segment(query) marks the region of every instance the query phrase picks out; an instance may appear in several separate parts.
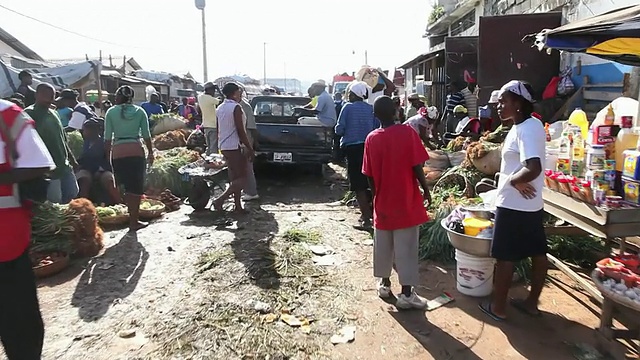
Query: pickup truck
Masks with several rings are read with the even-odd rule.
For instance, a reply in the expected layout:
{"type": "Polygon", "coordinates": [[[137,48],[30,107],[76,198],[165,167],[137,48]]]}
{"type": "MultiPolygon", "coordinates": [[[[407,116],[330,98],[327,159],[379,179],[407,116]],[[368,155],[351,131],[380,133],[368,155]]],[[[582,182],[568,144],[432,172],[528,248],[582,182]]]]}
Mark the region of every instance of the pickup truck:
{"type": "Polygon", "coordinates": [[[257,128],[256,161],[283,164],[320,165],[329,163],[332,159],[334,128],[315,125],[302,125],[297,123],[300,117],[299,110],[310,102],[309,97],[300,97],[272,95],[255,96],[250,102],[254,112],[257,128]]]}

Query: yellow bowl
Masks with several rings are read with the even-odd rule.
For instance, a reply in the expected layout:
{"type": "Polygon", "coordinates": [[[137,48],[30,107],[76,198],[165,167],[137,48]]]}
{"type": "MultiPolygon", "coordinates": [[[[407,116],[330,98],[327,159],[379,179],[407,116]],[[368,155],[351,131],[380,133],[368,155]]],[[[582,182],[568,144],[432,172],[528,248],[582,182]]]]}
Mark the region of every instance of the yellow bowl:
{"type": "Polygon", "coordinates": [[[463,220],[464,231],[465,235],[475,237],[483,230],[490,227],[492,225],[491,221],[486,219],[476,218],[470,217],[472,218],[467,218],[463,220]]]}

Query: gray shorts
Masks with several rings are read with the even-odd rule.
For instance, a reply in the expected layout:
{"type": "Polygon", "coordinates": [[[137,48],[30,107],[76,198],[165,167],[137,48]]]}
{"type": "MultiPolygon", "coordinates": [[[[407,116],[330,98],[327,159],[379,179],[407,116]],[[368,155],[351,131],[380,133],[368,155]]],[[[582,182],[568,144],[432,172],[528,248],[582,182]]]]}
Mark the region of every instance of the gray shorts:
{"type": "Polygon", "coordinates": [[[207,148],[206,153],[207,155],[216,154],[218,153],[218,136],[217,129],[215,128],[204,128],[205,142],[206,140],[207,148]]]}
{"type": "Polygon", "coordinates": [[[406,286],[416,286],[419,282],[419,259],[418,261],[419,226],[395,230],[374,230],[374,247],[373,251],[374,269],[374,277],[381,278],[389,278],[394,267],[398,275],[400,284],[406,286]]]}

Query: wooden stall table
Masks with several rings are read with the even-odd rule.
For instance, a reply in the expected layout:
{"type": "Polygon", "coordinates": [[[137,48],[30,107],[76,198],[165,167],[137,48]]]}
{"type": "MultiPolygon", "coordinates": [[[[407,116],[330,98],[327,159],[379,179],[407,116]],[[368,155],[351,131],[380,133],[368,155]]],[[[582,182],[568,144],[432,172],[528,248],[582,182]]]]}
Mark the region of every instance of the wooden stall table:
{"type": "MultiPolygon", "coordinates": [[[[620,252],[623,253],[627,247],[626,238],[640,235],[640,208],[605,209],[579,201],[560,193],[544,188],[543,190],[544,208],[546,212],[575,226],[594,236],[611,241],[618,241],[620,245],[620,252]]],[[[582,286],[591,296],[602,304],[602,310],[598,332],[607,342],[617,339],[640,340],[640,325],[628,330],[614,328],[613,323],[613,316],[615,311],[620,310],[627,312],[631,311],[633,317],[640,317],[640,312],[629,307],[625,307],[605,296],[587,281],[578,275],[561,261],[548,254],[549,261],[564,273],[582,286]]]]}

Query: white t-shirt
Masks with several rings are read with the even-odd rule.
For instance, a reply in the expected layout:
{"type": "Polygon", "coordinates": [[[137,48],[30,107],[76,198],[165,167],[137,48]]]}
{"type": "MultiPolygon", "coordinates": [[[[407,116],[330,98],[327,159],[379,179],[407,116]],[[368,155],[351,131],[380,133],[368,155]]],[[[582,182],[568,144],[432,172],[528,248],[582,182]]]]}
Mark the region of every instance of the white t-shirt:
{"type": "Polygon", "coordinates": [[[202,126],[205,128],[217,128],[216,108],[220,102],[217,98],[211,95],[207,94],[201,94],[198,98],[198,104],[200,108],[202,116],[202,126]]]}
{"type": "Polygon", "coordinates": [[[427,130],[427,135],[429,136],[431,132],[431,125],[428,121],[427,118],[420,115],[415,115],[410,118],[404,122],[404,124],[409,126],[412,128],[420,135],[420,131],[419,127],[421,126],[426,128],[427,130]]]}
{"type": "Polygon", "coordinates": [[[524,167],[526,160],[534,158],[538,158],[543,162],[545,158],[545,132],[541,121],[532,117],[523,122],[513,126],[507,135],[503,144],[501,168],[496,201],[496,206],[520,211],[533,212],[541,210],[544,206],[542,195],[543,183],[543,178],[544,174],[542,173],[530,183],[535,188],[536,194],[533,199],[526,199],[519,193],[517,189],[510,184],[511,177],[524,167]]]}
{"type": "Polygon", "coordinates": [[[468,115],[467,117],[463,118],[457,125],[455,131],[456,134],[458,134],[462,132],[466,126],[470,123],[471,119],[468,115]]]}
{"type": "MultiPolygon", "coordinates": [[[[221,150],[236,150],[240,148],[241,143],[235,124],[234,112],[236,108],[241,106],[238,103],[231,99],[227,99],[217,108],[218,132],[218,148],[221,150]]],[[[243,123],[246,129],[246,116],[243,111],[243,123]]]]}
{"type": "Polygon", "coordinates": [[[373,106],[376,99],[384,95],[384,90],[382,90],[374,93],[370,93],[369,97],[368,95],[367,103],[368,103],[373,106]]]}

